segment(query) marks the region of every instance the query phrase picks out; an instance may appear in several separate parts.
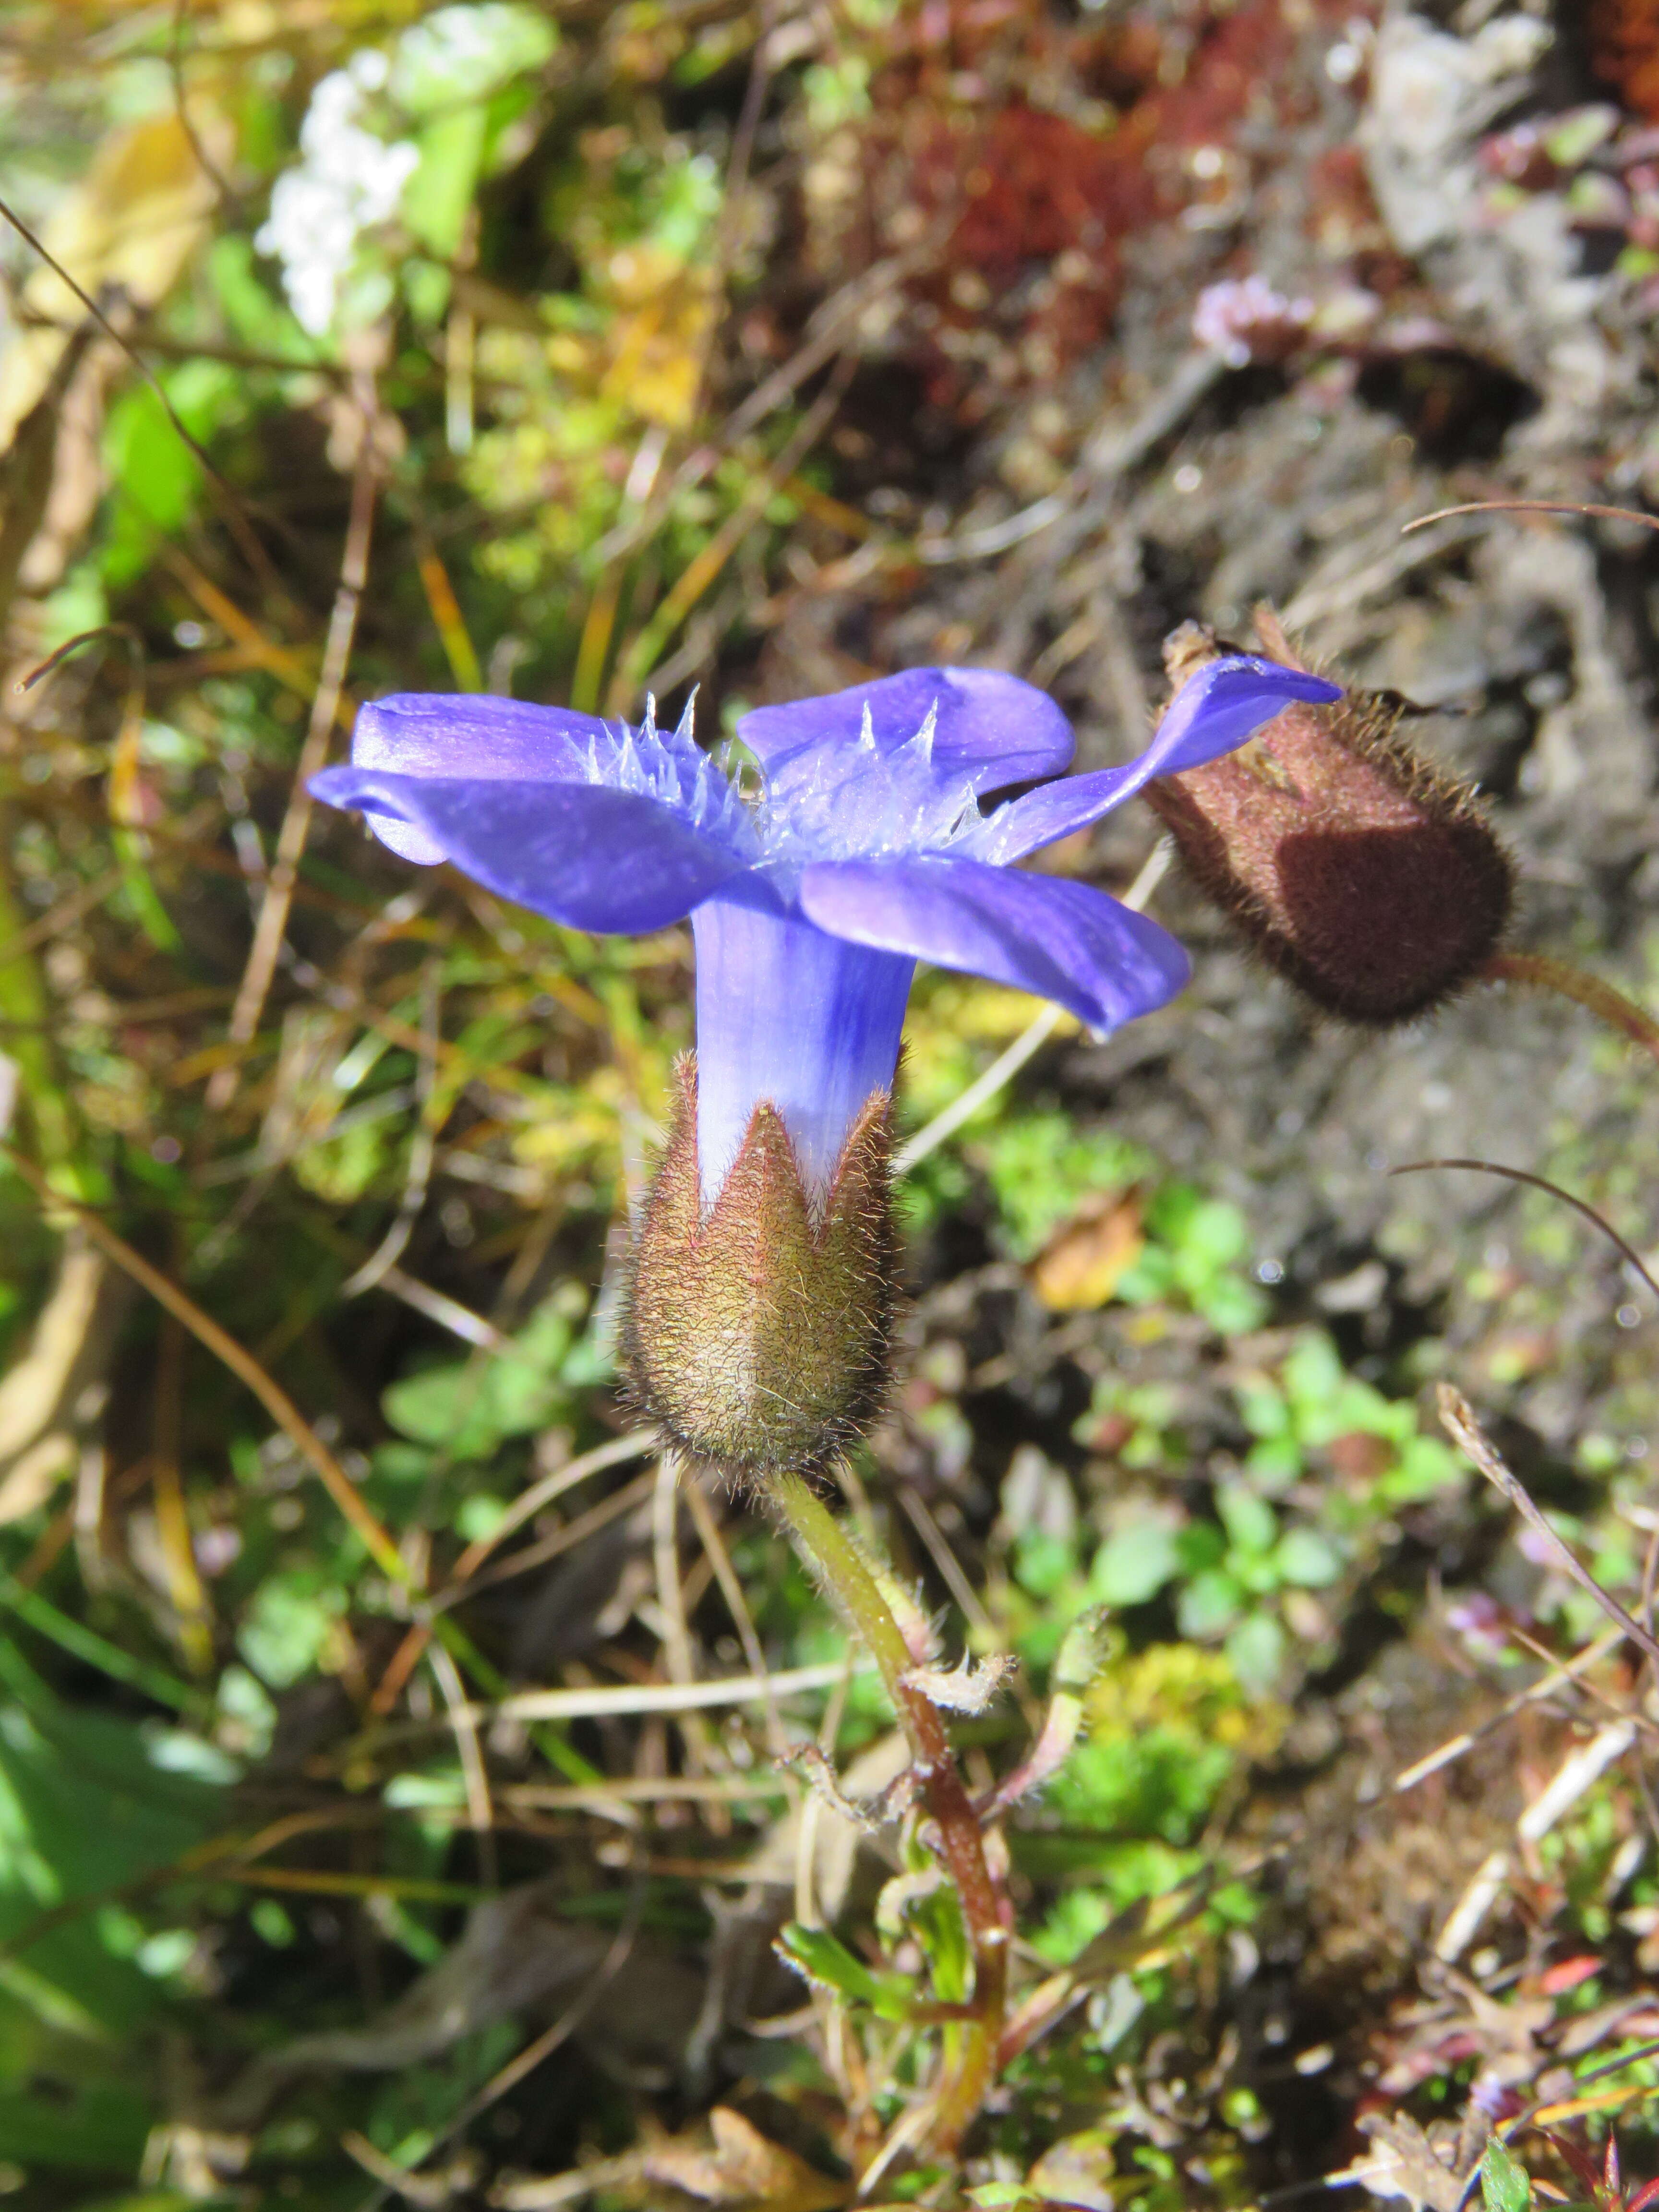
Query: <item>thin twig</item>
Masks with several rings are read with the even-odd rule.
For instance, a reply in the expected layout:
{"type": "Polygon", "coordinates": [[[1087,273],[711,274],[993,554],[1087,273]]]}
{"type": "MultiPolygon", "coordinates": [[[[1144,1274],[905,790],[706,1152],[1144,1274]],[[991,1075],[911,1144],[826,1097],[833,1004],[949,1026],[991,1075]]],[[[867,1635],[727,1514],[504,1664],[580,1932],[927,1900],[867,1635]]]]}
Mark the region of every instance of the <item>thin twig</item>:
{"type": "Polygon", "coordinates": [[[163,410],[169,425],[204,471],[231,530],[255,569],[264,580],[274,580],[270,561],[248,521],[241,497],[200,442],[185,425],[164,386],[103,309],[3,198],[0,198],[0,216],[81,302],[97,325],[133,365],[163,410]]]}
{"type": "MultiPolygon", "coordinates": [[[[1628,1705],[1592,1681],[1581,1680],[1578,1685],[1589,1698],[1604,1708],[1616,1718],[1620,1720],[1630,1717],[1628,1705]]],[[[1548,1647],[1516,1623],[1510,1623],[1508,1630],[1509,1636],[1531,1656],[1547,1664],[1553,1663],[1554,1655],[1548,1647]]],[[[1659,1723],[1644,1714],[1638,1717],[1639,1726],[1651,1735],[1659,1735],[1659,1723]]]]}
{"type": "MultiPolygon", "coordinates": [[[[809,1788],[799,1802],[793,1884],[794,1917],[808,1928],[822,1924],[816,1901],[817,1833],[825,1802],[818,1790],[809,1788]]],[[[817,1753],[827,1766],[832,1762],[850,1687],[854,1646],[849,1644],[823,1715],[817,1739],[817,1753]]],[[[837,2008],[830,2008],[831,2019],[842,2018],[837,2008]]],[[[814,1991],[814,2002],[823,2002],[822,1993],[814,1991]]]]}
{"type": "MultiPolygon", "coordinates": [[[[709,294],[722,295],[730,313],[729,280],[743,226],[744,198],[756,140],[773,74],[772,44],[781,0],[762,0],[744,98],[733,132],[720,198],[720,211],[707,280],[709,294]]],[[[704,414],[716,325],[712,324],[698,362],[698,387],[693,420],[704,414]]]]}
{"type": "MultiPolygon", "coordinates": [[[[759,1677],[746,1675],[702,1680],[689,1685],[637,1684],[526,1692],[506,1698],[489,1710],[507,1720],[593,1718],[638,1714],[668,1714],[766,1702],[769,1697],[778,1698],[831,1687],[842,1678],[845,1662],[835,1661],[778,1671],[759,1677]]],[[[860,1653],[852,1662],[856,1672],[866,1663],[860,1653]]]]}
{"type": "Polygon", "coordinates": [[[1559,1563],[1650,1661],[1659,1661],[1659,1641],[1599,1584],[1553,1527],[1481,1430],[1471,1407],[1452,1384],[1441,1382],[1437,1395],[1441,1422],[1457,1445],[1527,1522],[1547,1540],[1559,1563]]]}
{"type": "Polygon", "coordinates": [[[654,1488],[655,1473],[648,1470],[584,1514],[483,1572],[475,1572],[465,1586],[452,1586],[430,1601],[433,1613],[447,1610],[477,1591],[514,1578],[577,1547],[599,1528],[643,1504],[654,1488]]]}
{"type": "Polygon", "coordinates": [[[1531,512],[1564,514],[1630,521],[1650,529],[1659,529],[1659,517],[1638,510],[1599,504],[1525,498],[1469,502],[1444,508],[1415,519],[1402,527],[1401,534],[1406,536],[1440,520],[1474,514],[1505,512],[1531,512]]]}
{"type": "MultiPolygon", "coordinates": [[[[524,1523],[580,1480],[653,1449],[658,1442],[654,1431],[640,1430],[598,1448],[557,1469],[520,1495],[491,1532],[472,1541],[458,1559],[447,1583],[431,1601],[434,1609],[452,1606],[464,1597],[470,1583],[495,1548],[524,1523]]],[[[370,1714],[381,1718],[391,1712],[420,1658],[433,1632],[429,1620],[417,1620],[408,1631],[369,1702],[370,1714]]],[[[579,1540],[576,1532],[596,1525],[592,1516],[583,1516],[555,1534],[568,1545],[579,1540]]]]}
{"type": "MultiPolygon", "coordinates": [[[[1607,1769],[1626,1755],[1636,1740],[1638,1722],[1624,1716],[1602,1727],[1589,1741],[1573,1747],[1542,1792],[1529,1803],[1516,1824],[1516,1839],[1523,1847],[1534,1848],[1584,1796],[1607,1769]]],[[[1511,1852],[1501,1846],[1489,1853],[1470,1881],[1436,1939],[1433,1955],[1448,1965],[1455,1960],[1469,1946],[1485,1917],[1509,1881],[1512,1871],[1511,1852]]]]}
{"type": "Polygon", "coordinates": [[[857,355],[850,346],[844,350],[825,386],[799,422],[780,454],[750,486],[736,507],[686,568],[621,654],[607,694],[608,711],[617,715],[630,712],[636,694],[653,673],[659,652],[758,522],[782,482],[793,474],[832,421],[857,366],[857,355]]]}
{"type": "Polygon", "coordinates": [[[1547,989],[1587,1008],[1655,1059],[1659,1060],[1659,1023],[1626,994],[1600,977],[1569,963],[1544,956],[1504,952],[1492,955],[1479,972],[1479,980],[1547,989]]]}
{"type": "Polygon", "coordinates": [[[1022,1032],[975,1080],[901,1148],[894,1157],[893,1171],[896,1177],[905,1175],[949,1139],[1018,1073],[1067,1017],[1066,1010],[1052,1000],[1044,1004],[1022,1032]]]}
{"type": "Polygon", "coordinates": [[[1576,1747],[1539,1797],[1529,1805],[1516,1826],[1516,1836],[1524,1844],[1537,1844],[1580,1802],[1601,1775],[1631,1749],[1638,1733],[1636,1719],[1625,1717],[1603,1725],[1589,1743],[1576,1747]]]}
{"type": "Polygon", "coordinates": [[[54,1189],[40,1170],[9,1145],[0,1143],[0,1154],[50,1211],[64,1207],[76,1214],[90,1237],[128,1275],[179,1320],[256,1395],[315,1472],[378,1565],[402,1587],[410,1583],[410,1571],[391,1537],[363,1500],[355,1484],[283,1389],[246,1350],[183,1291],[131,1247],[94,1211],[54,1189]]]}
{"type": "Polygon", "coordinates": [[[341,1297],[353,1298],[383,1283],[402,1258],[427,1199],[435,1154],[437,1130],[432,1109],[437,1073],[442,964],[434,958],[426,964],[422,988],[422,1045],[417,1061],[416,1100],[418,1109],[411,1139],[404,1188],[396,1214],[374,1252],[342,1285],[341,1297]]]}
{"type": "Polygon", "coordinates": [[[793,1784],[789,1776],[762,1771],[692,1778],[683,1776],[605,1777],[591,1784],[508,1785],[500,1792],[501,1802],[511,1808],[533,1811],[574,1809],[604,1803],[706,1802],[773,1801],[793,1795],[793,1784]]]}
{"type": "Polygon", "coordinates": [[[497,2183],[491,2191],[489,2202],[501,2212],[555,2212],[555,2209],[574,2204],[591,2195],[637,2181],[643,2176],[646,2154],[635,2151],[551,2177],[514,2176],[497,2183]]]}
{"type": "Polygon", "coordinates": [[[168,67],[173,92],[175,115],[198,166],[215,187],[222,204],[233,203],[236,196],[203,142],[189,112],[185,77],[184,30],[191,0],[175,0],[168,46],[168,67]]]}
{"type": "Polygon", "coordinates": [[[453,1657],[441,1644],[433,1644],[428,1653],[428,1662],[440,1689],[455,1737],[466,1796],[469,1820],[476,1839],[481,1881],[491,1890],[498,1886],[499,1872],[494,1839],[494,1813],[477,1722],[453,1657]]]}
{"type": "MultiPolygon", "coordinates": [[[[376,449],[377,407],[366,379],[360,394],[363,419],[341,571],[309,723],[265,887],[254,936],[227,1032],[231,1044],[246,1046],[257,1033],[280,955],[313,806],[308,782],[325,763],[337,716],[367,579],[374,510],[381,466],[376,449]]],[[[222,1111],[232,1103],[240,1077],[234,1060],[216,1072],[205,1096],[210,1110],[222,1111]]]]}
{"type": "Polygon", "coordinates": [[[118,866],[98,877],[90,883],[58,902],[45,915],[0,945],[0,968],[4,968],[83,919],[120,888],[125,872],[118,866]]]}
{"type": "Polygon", "coordinates": [[[386,1268],[378,1286],[478,1351],[498,1356],[509,1349],[508,1340],[484,1317],[392,1265],[386,1268]]]}
{"type": "Polygon", "coordinates": [[[307,655],[273,639],[218,586],[176,547],[164,542],[156,548],[156,559],[173,574],[206,615],[246,651],[252,663],[275,676],[295,697],[305,701],[313,696],[313,672],[307,655]]]}
{"type": "MultiPolygon", "coordinates": [[[[684,1484],[684,1493],[700,1541],[726,1603],[752,1674],[763,1679],[767,1671],[765,1655],[748,1604],[706,1492],[693,1474],[684,1484]]],[[[775,1757],[782,1757],[790,1747],[775,1700],[769,1698],[765,1712],[769,1747],[775,1757]]]]}
{"type": "Polygon", "coordinates": [[[559,1468],[520,1495],[488,1535],[475,1540],[458,1559],[444,1595],[452,1596],[466,1584],[493,1551],[511,1534],[566,1492],[590,1476],[653,1450],[659,1441],[654,1431],[640,1429],[599,1447],[559,1468]]]}
{"type": "Polygon", "coordinates": [[[1532,1686],[1509,1698],[1504,1705],[1478,1728],[1457,1735],[1396,1776],[1390,1790],[1395,1796],[1405,1793],[1455,1761],[1530,1705],[1541,1701],[1605,1656],[1625,1637],[1622,1629],[1610,1630],[1570,1660],[1559,1663],[1532,1686]]]}
{"type": "MultiPolygon", "coordinates": [[[[665,1450],[658,1462],[653,1494],[652,1543],[662,1647],[670,1680],[679,1686],[695,1684],[696,1674],[680,1575],[678,1524],[679,1460],[676,1452],[665,1450]]],[[[694,1773],[707,1770],[708,1738],[700,1714],[681,1723],[688,1765],[694,1773]]]]}
{"type": "Polygon", "coordinates": [[[1659,1296],[1659,1285],[1634,1248],[1597,1212],[1585,1201],[1534,1172],[1474,1158],[1446,1158],[1407,1164],[1389,1170],[1390,1177],[1439,1169],[1462,1170],[1491,1174],[1540,1189],[1560,1200],[1598,1228],[1620,1251],[1626,1261],[1656,1296],[1659,1296]]]}
{"type": "Polygon", "coordinates": [[[182,1473],[181,1437],[186,1337],[182,1327],[170,1317],[161,1322],[156,1362],[152,1455],[152,1499],[179,1641],[192,1673],[198,1676],[210,1673],[214,1660],[212,1615],[195,1554],[182,1473]]]}
{"type": "Polygon", "coordinates": [[[457,2178],[453,2168],[422,2176],[402,2166],[378,2149],[374,2144],[356,2130],[347,2129],[338,2137],[341,2149],[385,2189],[425,2212],[441,2212],[454,2201],[457,2178]]]}
{"type": "Polygon", "coordinates": [[[970,1627],[988,1638],[994,1638],[994,1624],[950,1547],[933,1515],[918,1492],[908,1483],[899,1489],[900,1503],[970,1627]]]}
{"type": "MultiPolygon", "coordinates": [[[[523,2081],[566,2042],[586,2018],[606,1988],[626,1963],[636,1939],[649,1893],[647,1882],[640,1877],[632,1885],[628,1905],[611,1946],[574,2000],[553,2024],[498,2070],[465,2105],[425,2154],[422,2165],[459,2137],[473,2122],[523,2081]]],[[[382,2186],[361,2209],[361,2212],[374,2212],[386,2201],[387,2190],[382,2186]]]]}

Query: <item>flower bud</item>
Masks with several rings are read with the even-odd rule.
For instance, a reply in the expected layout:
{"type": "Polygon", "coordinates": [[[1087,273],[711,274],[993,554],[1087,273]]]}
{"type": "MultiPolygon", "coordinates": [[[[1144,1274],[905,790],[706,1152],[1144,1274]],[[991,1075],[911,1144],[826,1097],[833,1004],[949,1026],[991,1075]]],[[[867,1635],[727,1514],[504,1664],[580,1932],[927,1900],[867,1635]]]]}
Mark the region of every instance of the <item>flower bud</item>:
{"type": "MultiPolygon", "coordinates": [[[[1400,732],[1406,704],[1389,695],[1350,690],[1332,705],[1291,704],[1234,753],[1149,784],[1145,794],[1167,825],[1196,884],[1275,968],[1323,1011],[1362,1025],[1392,1026],[1441,1005],[1473,979],[1498,945],[1514,896],[1512,866],[1469,787],[1450,780],[1419,755],[1400,732]]],[[[1187,623],[1165,642],[1165,664],[1176,691],[1200,667],[1230,650],[1206,626],[1187,623]]],[[[1268,655],[1299,666],[1270,611],[1256,619],[1268,655]]]]}
{"type": "Polygon", "coordinates": [[[704,1208],[700,1193],[695,1060],[688,1056],[678,1070],[679,1091],[669,1141],[637,1223],[623,1350],[637,1401],[673,1445],[740,1482],[760,1483],[774,1474],[818,1472],[859,1438],[879,1411],[887,1381],[894,1316],[897,1244],[891,1210],[890,1094],[874,1091],[853,1124],[823,1194],[809,1199],[793,1146],[776,1108],[764,1099],[754,1109],[741,1146],[713,1202],[704,1208]]]}

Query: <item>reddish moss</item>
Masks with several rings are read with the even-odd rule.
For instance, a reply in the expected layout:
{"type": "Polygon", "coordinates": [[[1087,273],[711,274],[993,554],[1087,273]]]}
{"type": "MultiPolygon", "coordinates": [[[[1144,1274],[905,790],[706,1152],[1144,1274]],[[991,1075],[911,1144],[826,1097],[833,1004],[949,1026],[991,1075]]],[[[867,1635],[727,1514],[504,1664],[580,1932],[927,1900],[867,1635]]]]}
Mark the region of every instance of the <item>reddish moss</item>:
{"type": "MultiPolygon", "coordinates": [[[[1292,705],[1231,756],[1153,784],[1146,794],[1170,828],[1190,874],[1264,957],[1324,1011],[1362,1025],[1389,1026],[1433,1009],[1470,981],[1495,949],[1509,917],[1514,892],[1511,865],[1471,791],[1434,769],[1400,734],[1401,703],[1352,690],[1332,706],[1292,705]]],[[[1168,641],[1165,660],[1176,688],[1223,649],[1210,629],[1188,623],[1168,641]]],[[[1299,665],[1271,614],[1257,617],[1266,651],[1291,665],[1299,665]]]]}
{"type": "MultiPolygon", "coordinates": [[[[1024,381],[1045,380],[1107,335],[1122,286],[1122,243],[1199,198],[1226,197],[1237,183],[1194,174],[1188,157],[1195,148],[1231,145],[1242,119],[1286,129],[1305,120],[1312,94],[1291,65],[1310,25],[1278,0],[1197,7],[1176,27],[1149,9],[1076,24],[1021,0],[928,0],[901,9],[868,40],[871,112],[850,131],[860,186],[837,191],[820,212],[816,253],[824,270],[916,246],[921,221],[944,233],[906,288],[927,314],[918,350],[930,403],[974,421],[1024,381]]],[[[1315,0],[1318,13],[1343,21],[1350,0],[1315,0]]]]}
{"type": "Polygon", "coordinates": [[[1659,0],[1591,0],[1588,17],[1591,63],[1597,74],[1618,93],[1627,107],[1650,121],[1659,121],[1659,0]]]}

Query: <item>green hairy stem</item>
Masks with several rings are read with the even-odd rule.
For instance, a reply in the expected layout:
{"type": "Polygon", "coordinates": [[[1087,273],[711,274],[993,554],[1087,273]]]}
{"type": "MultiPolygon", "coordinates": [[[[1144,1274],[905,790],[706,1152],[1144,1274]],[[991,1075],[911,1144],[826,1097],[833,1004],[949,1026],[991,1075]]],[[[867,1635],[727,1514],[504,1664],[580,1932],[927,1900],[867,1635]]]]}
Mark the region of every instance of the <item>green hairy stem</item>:
{"type": "Polygon", "coordinates": [[[948,1872],[957,1892],[975,1963],[971,2019],[945,2029],[945,2059],[930,2136],[934,2150],[953,2153],[994,2082],[1006,2006],[1007,1937],[998,1888],[987,1861],[981,1831],[957,1767],[940,1712],[908,1680],[915,1662],[865,1559],[821,1499],[799,1474],[775,1475],[765,1489],[817,1577],[876,1659],[910,1745],[948,1872]]]}

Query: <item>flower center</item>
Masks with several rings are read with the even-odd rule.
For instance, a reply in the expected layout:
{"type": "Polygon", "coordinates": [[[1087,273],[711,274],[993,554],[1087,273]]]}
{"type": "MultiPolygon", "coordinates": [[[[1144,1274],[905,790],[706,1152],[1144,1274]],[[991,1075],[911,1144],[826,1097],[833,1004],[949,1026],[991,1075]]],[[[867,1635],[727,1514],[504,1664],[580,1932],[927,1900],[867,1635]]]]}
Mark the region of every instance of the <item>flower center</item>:
{"type": "Polygon", "coordinates": [[[705,753],[695,741],[690,703],[675,730],[658,728],[654,700],[647,697],[646,720],[637,731],[624,724],[589,738],[586,774],[592,783],[653,799],[752,866],[785,878],[813,861],[876,858],[961,849],[982,827],[984,819],[970,779],[945,775],[933,760],[937,711],[932,708],[914,737],[885,750],[878,743],[867,705],[858,744],[820,748],[793,760],[756,793],[743,794],[726,771],[720,753],[705,753]]]}
{"type": "Polygon", "coordinates": [[[764,856],[754,817],[718,761],[698,747],[693,733],[694,693],[676,729],[659,731],[655,720],[655,699],[647,694],[646,718],[637,732],[624,722],[617,735],[607,727],[602,736],[590,737],[586,767],[591,783],[649,798],[673,810],[685,823],[718,840],[738,857],[758,863],[764,856]]]}
{"type": "Polygon", "coordinates": [[[850,749],[823,749],[790,768],[767,788],[757,805],[757,825],[767,860],[796,866],[815,860],[868,858],[945,850],[961,842],[982,819],[970,781],[948,781],[933,763],[936,713],[932,708],[916,734],[897,749],[880,750],[866,704],[859,743],[850,749]]]}

